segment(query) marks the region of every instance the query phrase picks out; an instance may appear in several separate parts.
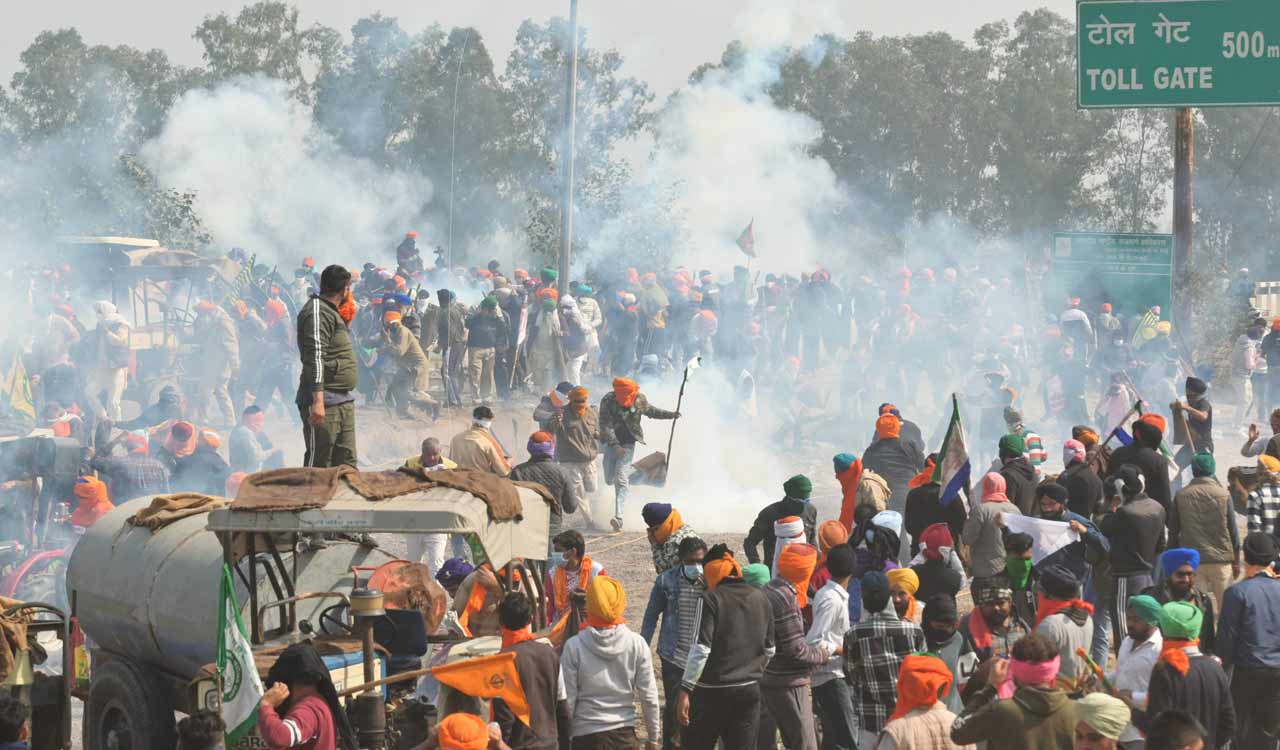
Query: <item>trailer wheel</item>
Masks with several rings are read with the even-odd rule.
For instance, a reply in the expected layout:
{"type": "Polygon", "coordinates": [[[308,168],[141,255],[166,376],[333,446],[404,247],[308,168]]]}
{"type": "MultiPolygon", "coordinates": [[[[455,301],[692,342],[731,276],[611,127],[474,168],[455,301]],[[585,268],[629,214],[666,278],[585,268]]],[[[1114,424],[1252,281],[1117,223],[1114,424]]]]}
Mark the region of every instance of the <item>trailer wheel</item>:
{"type": "Polygon", "coordinates": [[[173,703],[154,681],[148,679],[140,670],[121,660],[111,659],[93,670],[83,724],[83,750],[145,750],[174,747],[176,743],[173,703]]]}

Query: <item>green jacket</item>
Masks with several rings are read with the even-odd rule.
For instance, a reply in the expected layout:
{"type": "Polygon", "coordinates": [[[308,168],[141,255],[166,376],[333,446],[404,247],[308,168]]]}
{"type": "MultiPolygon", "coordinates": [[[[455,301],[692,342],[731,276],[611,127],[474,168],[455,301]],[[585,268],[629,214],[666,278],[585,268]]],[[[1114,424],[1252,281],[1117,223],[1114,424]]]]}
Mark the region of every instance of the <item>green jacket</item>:
{"type": "Polygon", "coordinates": [[[357,387],[357,364],[349,331],[336,306],[318,296],[313,296],[304,304],[297,317],[297,337],[302,367],[296,403],[301,406],[309,406],[316,391],[345,394],[357,387]]]}
{"type": "Polygon", "coordinates": [[[606,445],[613,446],[620,445],[622,441],[618,438],[619,427],[624,427],[623,432],[631,435],[634,443],[644,443],[644,436],[641,424],[642,417],[669,420],[675,418],[675,412],[660,409],[649,404],[644,394],[637,394],[631,408],[624,408],[618,403],[614,394],[609,392],[602,400],[599,411],[599,437],[606,445]]]}
{"type": "Polygon", "coordinates": [[[1019,687],[1009,700],[997,700],[994,688],[986,687],[973,696],[965,710],[952,726],[951,739],[955,744],[968,745],[986,741],[988,750],[1058,750],[1074,747],[1074,732],[1077,721],[1075,705],[1063,690],[1019,687]]]}

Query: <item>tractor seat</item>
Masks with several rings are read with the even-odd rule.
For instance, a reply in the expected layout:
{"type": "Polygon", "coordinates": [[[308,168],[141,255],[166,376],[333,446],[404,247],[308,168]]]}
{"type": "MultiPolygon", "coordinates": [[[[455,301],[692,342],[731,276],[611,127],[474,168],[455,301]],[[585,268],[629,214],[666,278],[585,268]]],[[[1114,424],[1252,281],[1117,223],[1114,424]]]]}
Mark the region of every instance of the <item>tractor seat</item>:
{"type": "Polygon", "coordinates": [[[425,621],[421,613],[416,610],[387,609],[384,615],[375,620],[373,628],[374,640],[389,652],[388,675],[421,668],[421,661],[428,649],[427,631],[425,621]]]}

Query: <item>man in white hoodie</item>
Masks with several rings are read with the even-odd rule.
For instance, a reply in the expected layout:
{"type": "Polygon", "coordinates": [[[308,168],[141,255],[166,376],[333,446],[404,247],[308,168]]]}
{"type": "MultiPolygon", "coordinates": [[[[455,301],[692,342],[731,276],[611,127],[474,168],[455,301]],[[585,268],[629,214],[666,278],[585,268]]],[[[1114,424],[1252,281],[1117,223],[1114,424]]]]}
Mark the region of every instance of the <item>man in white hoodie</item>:
{"type": "Polygon", "coordinates": [[[574,750],[639,750],[640,744],[636,734],[636,701],[640,702],[646,733],[645,750],[658,750],[660,736],[658,694],[649,645],[643,638],[622,623],[627,598],[621,583],[605,575],[598,575],[591,580],[587,590],[587,627],[565,643],[561,659],[561,669],[570,717],[570,733],[574,750]]]}

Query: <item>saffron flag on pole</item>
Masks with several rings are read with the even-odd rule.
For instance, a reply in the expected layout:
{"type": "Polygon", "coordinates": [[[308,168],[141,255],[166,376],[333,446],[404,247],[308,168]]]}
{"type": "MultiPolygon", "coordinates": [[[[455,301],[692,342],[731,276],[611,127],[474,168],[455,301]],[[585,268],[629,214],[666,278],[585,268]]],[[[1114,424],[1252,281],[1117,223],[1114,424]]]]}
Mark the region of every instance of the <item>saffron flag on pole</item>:
{"type": "Polygon", "coordinates": [[[230,568],[224,564],[222,574],[219,619],[217,662],[220,680],[221,715],[226,727],[226,747],[232,747],[255,727],[258,719],[258,706],[264,694],[264,690],[255,663],[252,651],[241,620],[230,568]]]}
{"type": "Polygon", "coordinates": [[[943,505],[949,505],[957,498],[962,489],[967,495],[969,488],[971,467],[956,397],[953,393],[953,413],[945,435],[940,454],[940,459],[935,467],[932,479],[940,484],[939,502],[943,505]]]}
{"type": "Polygon", "coordinates": [[[515,653],[503,652],[494,655],[463,660],[433,668],[432,675],[441,683],[449,686],[468,696],[487,699],[501,698],[515,716],[527,726],[530,722],[530,709],[515,664],[515,653]]]}
{"type": "Polygon", "coordinates": [[[737,239],[737,244],[744,254],[752,258],[756,257],[753,228],[754,220],[752,219],[737,239]]]}

